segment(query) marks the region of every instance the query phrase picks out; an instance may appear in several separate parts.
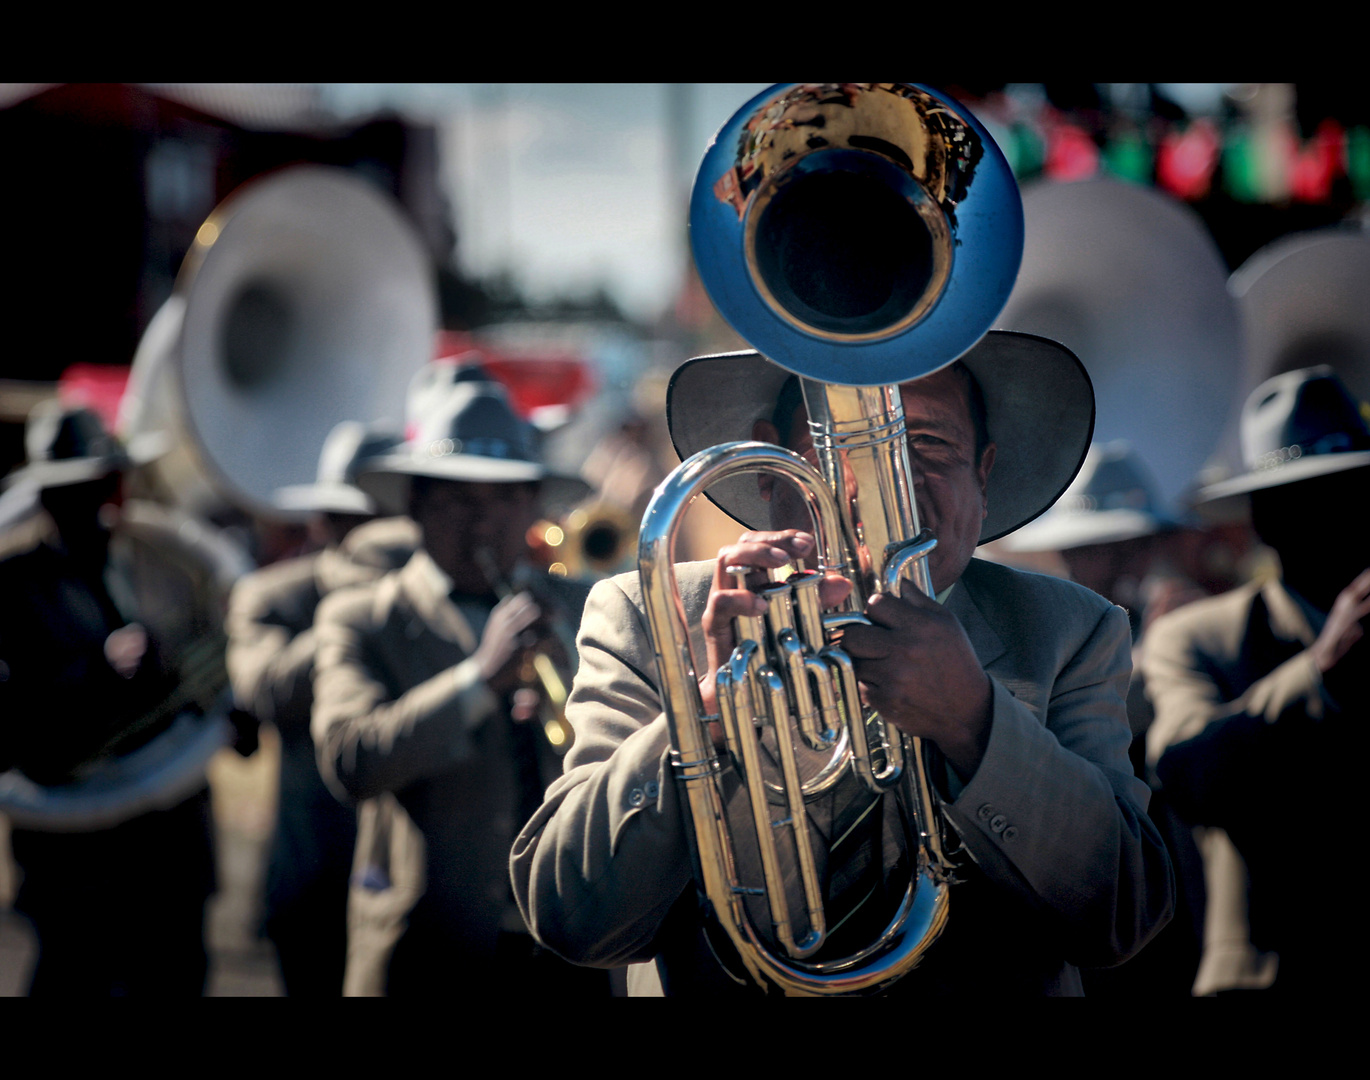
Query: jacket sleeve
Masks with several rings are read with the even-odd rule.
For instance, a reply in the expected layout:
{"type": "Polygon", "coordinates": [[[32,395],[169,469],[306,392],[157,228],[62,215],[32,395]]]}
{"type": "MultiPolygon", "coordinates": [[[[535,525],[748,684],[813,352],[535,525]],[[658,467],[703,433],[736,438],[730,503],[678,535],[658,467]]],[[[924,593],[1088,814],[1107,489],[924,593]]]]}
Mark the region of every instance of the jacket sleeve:
{"type": "Polygon", "coordinates": [[[1032,706],[1017,697],[1008,683],[993,678],[993,712],[989,747],[976,773],[947,808],[947,814],[978,867],[999,886],[1015,893],[1059,930],[1067,961],[1080,966],[1117,965],[1134,954],[1170,919],[1174,904],[1174,877],[1162,838],[1146,814],[1150,789],[1134,775],[1128,754],[1131,735],[1126,713],[1126,694],[1131,671],[1131,633],[1125,611],[1112,606],[1105,610],[1073,654],[1064,656],[1045,702],[1032,706]]]}
{"type": "Polygon", "coordinates": [[[416,781],[444,773],[473,756],[473,733],[498,709],[499,702],[481,677],[476,661],[467,657],[404,689],[404,673],[391,670],[393,663],[382,647],[385,635],[395,633],[378,614],[374,598],[379,585],[350,588],[331,593],[319,606],[315,623],[317,646],[311,727],[322,777],[338,798],[364,800],[386,791],[399,792],[416,781]]]}
{"type": "Polygon", "coordinates": [[[549,787],[543,805],[518,836],[510,860],[515,894],[527,925],[542,944],[572,962],[606,968],[653,957],[653,942],[669,909],[689,883],[691,872],[680,807],[670,765],[668,728],[657,690],[654,660],[642,616],[615,579],[598,582],[587,601],[577,643],[580,662],[566,714],[576,738],[566,757],[563,776],[549,787]]]}
{"type": "Polygon", "coordinates": [[[228,642],[226,662],[236,703],[261,721],[280,726],[292,723],[308,724],[312,699],[312,683],[315,649],[315,637],[312,627],[296,632],[274,609],[270,594],[259,587],[253,576],[240,581],[231,594],[227,620],[228,642]]]}
{"type": "Polygon", "coordinates": [[[1147,688],[1157,715],[1148,735],[1148,758],[1180,815],[1193,824],[1227,826],[1232,813],[1239,814],[1253,798],[1263,798],[1249,777],[1280,771],[1280,756],[1295,749],[1296,728],[1339,712],[1326,690],[1310,649],[1302,649],[1239,692],[1226,685],[1215,662],[1225,652],[1209,627],[1183,610],[1153,624],[1144,659],[1147,688]]]}
{"type": "MultiPolygon", "coordinates": [[[[1098,615],[1098,624],[1064,666],[1051,694],[1048,726],[1001,683],[995,682],[993,727],[986,757],[949,812],[984,872],[1057,920],[1078,964],[1116,963],[1136,950],[1163,924],[1171,911],[1173,886],[1164,845],[1145,813],[1148,789],[1132,775],[1124,695],[1131,668],[1130,631],[1121,608],[1098,615]]],[[[579,642],[581,665],[568,709],[577,736],[562,778],[549,789],[544,805],[521,833],[511,854],[515,893],[530,929],[547,946],[575,963],[610,966],[652,958],[654,938],[669,908],[690,881],[689,857],[646,629],[635,606],[615,580],[598,584],[587,606],[579,642]]]]}

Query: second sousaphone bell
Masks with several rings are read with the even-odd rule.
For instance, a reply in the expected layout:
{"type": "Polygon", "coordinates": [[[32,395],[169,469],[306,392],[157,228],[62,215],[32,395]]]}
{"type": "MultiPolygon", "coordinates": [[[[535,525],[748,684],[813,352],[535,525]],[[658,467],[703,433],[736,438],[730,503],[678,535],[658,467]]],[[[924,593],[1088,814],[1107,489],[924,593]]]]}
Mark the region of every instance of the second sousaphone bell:
{"type": "Polygon", "coordinates": [[[297,165],[253,180],[231,194],[201,227],[178,276],[176,290],[151,323],[138,350],[119,424],[123,436],[167,428],[177,433],[177,447],[160,466],[170,495],[206,514],[218,499],[267,518],[281,514],[272,497],[276,489],[313,480],[320,446],[337,422],[401,418],[409,379],[430,359],[437,322],[435,292],[428,256],[394,201],[346,169],[297,165]]]}

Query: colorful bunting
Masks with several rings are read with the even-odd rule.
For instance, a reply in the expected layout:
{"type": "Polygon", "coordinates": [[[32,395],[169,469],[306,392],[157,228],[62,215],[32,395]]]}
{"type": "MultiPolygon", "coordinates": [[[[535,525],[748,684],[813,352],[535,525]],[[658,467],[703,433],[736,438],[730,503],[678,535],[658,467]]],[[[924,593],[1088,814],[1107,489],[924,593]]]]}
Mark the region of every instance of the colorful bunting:
{"type": "Polygon", "coordinates": [[[1022,181],[1041,175],[1056,181],[1081,180],[1104,174],[1135,183],[1153,184],[1186,201],[1204,200],[1217,188],[1238,202],[1326,204],[1337,197],[1337,181],[1345,177],[1356,201],[1370,201],[1370,128],[1359,126],[1346,130],[1335,119],[1324,120],[1308,140],[1301,139],[1291,121],[1255,125],[1243,118],[1221,125],[1208,117],[1177,123],[1152,117],[1145,128],[1115,117],[1109,130],[1090,130],[1085,121],[1047,106],[1037,118],[1018,116],[997,133],[1014,174],[1022,181]]]}
{"type": "Polygon", "coordinates": [[[1181,199],[1193,201],[1206,197],[1209,193],[1221,146],[1219,133],[1210,121],[1199,119],[1183,131],[1171,130],[1163,138],[1157,154],[1156,177],[1158,185],[1181,199]]]}
{"type": "Polygon", "coordinates": [[[1061,123],[1048,128],[1045,173],[1051,180],[1068,181],[1090,179],[1098,173],[1101,152],[1093,139],[1087,132],[1068,123],[1061,123]]]}

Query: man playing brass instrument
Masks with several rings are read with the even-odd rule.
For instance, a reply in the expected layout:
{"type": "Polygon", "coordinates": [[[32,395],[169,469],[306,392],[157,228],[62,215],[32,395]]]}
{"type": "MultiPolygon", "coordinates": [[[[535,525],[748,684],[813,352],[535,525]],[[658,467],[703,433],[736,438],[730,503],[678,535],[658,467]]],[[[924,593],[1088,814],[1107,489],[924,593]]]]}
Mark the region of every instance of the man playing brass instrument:
{"type": "MultiPolygon", "coordinates": [[[[8,770],[60,796],[80,790],[100,766],[147,755],[187,709],[201,715],[194,693],[181,700],[191,673],[175,660],[200,647],[209,657],[207,682],[214,680],[218,610],[202,611],[182,587],[169,596],[145,594],[137,572],[144,568],[126,545],[121,552],[116,527],[124,513],[123,475],[166,450],[159,435],[147,435],[121,446],[94,412],[49,401],[36,406],[26,428],[27,465],[7,477],[6,487],[32,486],[44,510],[0,538],[0,775],[8,770]],[[212,623],[203,642],[162,628],[148,613],[179,603],[180,629],[212,623]]],[[[202,994],[208,964],[203,935],[204,905],[216,886],[209,795],[202,768],[207,752],[169,788],[148,789],[141,779],[87,802],[89,816],[16,825],[12,835],[14,857],[24,875],[15,906],[32,920],[39,948],[30,995],[89,997],[192,997],[202,994]]],[[[152,587],[189,580],[175,567],[149,576],[152,587]]]]}
{"type": "MultiPolygon", "coordinates": [[[[417,900],[387,966],[387,996],[451,996],[477,985],[491,993],[609,993],[604,973],[577,971],[531,941],[510,894],[506,865],[509,846],[555,772],[558,758],[527,702],[522,670],[530,649],[547,647],[553,605],[576,620],[588,589],[573,580],[542,577],[512,587],[527,549],[525,534],[540,514],[540,501],[560,491],[580,497],[588,486],[550,472],[537,457],[530,428],[513,413],[504,390],[476,365],[456,369],[446,389],[432,394],[411,418],[412,436],[393,453],[371,460],[358,477],[358,485],[391,511],[406,509],[421,531],[421,546],[403,567],[374,583],[333,592],[318,608],[312,730],[323,778],[339,797],[359,800],[392,794],[423,835],[417,900]]],[[[390,871],[412,883],[415,867],[390,871]]]]}
{"type": "MultiPolygon", "coordinates": [[[[939,541],[929,560],[935,601],[913,588],[873,598],[866,609],[872,625],[847,627],[842,645],[853,658],[865,702],[930,749],[946,815],[964,847],[946,928],[915,971],[890,987],[891,994],[982,995],[988,990],[1020,996],[1080,994],[1078,966],[1120,963],[1141,948],[1170,916],[1174,890],[1165,848],[1145,812],[1149,790],[1132,775],[1124,697],[1130,672],[1130,632],[1125,612],[1078,585],[973,559],[976,545],[1011,531],[1046,509],[1080,468],[1092,430],[1093,396],[1079,362],[1061,346],[1025,335],[992,332],[957,364],[901,387],[920,518],[939,541]]],[[[570,960],[599,967],[631,963],[630,992],[682,995],[738,991],[740,967],[727,940],[702,924],[637,574],[599,582],[586,605],[578,646],[581,662],[567,712],[576,737],[557,782],[514,846],[511,868],[521,909],[538,940],[570,960]]],[[[786,485],[744,477],[716,484],[709,496],[744,523],[772,527],[746,532],[712,562],[679,567],[677,579],[701,679],[706,711],[714,711],[713,675],[734,646],[733,617],[764,611],[766,601],[735,583],[729,567],[751,567],[748,583],[814,550],[806,512],[786,485]]],[[[849,955],[880,932],[907,877],[893,797],[870,795],[849,770],[840,782],[806,806],[810,829],[827,840],[823,865],[834,955],[849,955]]],[[[681,458],[705,447],[751,435],[814,457],[796,381],[754,352],[690,360],[672,380],[667,413],[681,458]]],[[[832,575],[822,584],[824,605],[839,602],[849,585],[832,575]]],[[[745,886],[760,877],[744,844],[738,874],[745,886]]],[[[725,766],[723,777],[730,815],[743,794],[725,766]]]]}
{"type": "Polygon", "coordinates": [[[1256,533],[1278,556],[1279,572],[1166,614],[1153,624],[1142,665],[1156,717],[1147,735],[1147,751],[1167,798],[1194,834],[1202,855],[1207,896],[1201,961],[1194,985],[1195,995],[1262,992],[1304,997],[1341,993],[1347,942],[1354,940],[1362,917],[1353,861],[1346,859],[1347,834],[1336,825],[1357,819],[1370,692],[1365,665],[1370,656],[1370,556],[1365,548],[1364,515],[1370,495],[1370,412],[1329,366],[1285,371],[1260,385],[1247,397],[1240,426],[1243,472],[1198,491],[1201,509],[1246,509],[1256,533]]]}

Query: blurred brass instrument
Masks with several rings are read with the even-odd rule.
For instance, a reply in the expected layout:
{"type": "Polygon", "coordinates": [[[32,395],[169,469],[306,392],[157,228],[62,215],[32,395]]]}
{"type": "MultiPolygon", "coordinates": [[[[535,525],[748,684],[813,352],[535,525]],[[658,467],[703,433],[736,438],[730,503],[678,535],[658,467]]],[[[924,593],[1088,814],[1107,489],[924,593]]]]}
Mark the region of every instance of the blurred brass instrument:
{"type": "MultiPolygon", "coordinates": [[[[532,649],[525,652],[519,680],[527,687],[536,687],[539,693],[538,718],[545,737],[559,757],[569,750],[573,740],[573,731],[564,714],[569,692],[570,675],[564,675],[547,651],[532,649]]],[[[541,604],[544,616],[543,620],[568,658],[576,657],[574,634],[554,604],[545,597],[536,596],[536,590],[529,588],[541,604]]],[[[482,548],[475,553],[476,561],[500,600],[520,593],[530,582],[512,582],[504,578],[489,550],[482,548]]]]}
{"type": "Polygon", "coordinates": [[[16,769],[0,775],[0,808],[16,826],[45,831],[87,831],[111,827],[147,811],[170,808],[205,784],[205,767],[211,756],[235,737],[228,713],[223,621],[232,584],[252,567],[244,552],[221,532],[175,509],[135,500],[125,504],[111,538],[109,588],[120,609],[144,627],[161,652],[161,664],[175,679],[171,692],[153,708],[118,731],[75,771],[73,782],[55,785],[37,784],[16,769]]]}
{"type": "Polygon", "coordinates": [[[437,325],[436,300],[430,260],[395,200],[347,169],[297,165],[252,180],[233,192],[203,223],[178,275],[174,293],[149,323],[134,359],[117,427],[125,441],[142,433],[165,432],[173,436],[172,450],[144,471],[158,498],[206,517],[230,507],[272,520],[284,516],[273,500],[277,488],[313,481],[321,445],[339,421],[399,420],[409,382],[431,357],[437,325]]]}
{"type": "Polygon", "coordinates": [[[953,868],[938,801],[921,745],[862,708],[850,658],[834,643],[834,631],[865,619],[861,609],[874,592],[895,590],[905,577],[933,593],[926,557],[937,542],[919,527],[898,384],[951,364],[988,330],[1010,291],[1022,251],[1022,209],[1012,172],[983,127],[959,106],[927,88],[905,84],[797,84],[769,89],[749,102],[719,131],[697,174],[691,206],[691,239],[701,278],[720,313],[762,354],[800,376],[820,469],[787,450],[763,443],[730,443],[702,451],[681,464],[657,489],[641,523],[639,569],[696,876],[703,899],[754,983],[787,995],[871,994],[883,990],[916,966],[947,923],[953,868]],[[673,564],[675,536],[688,503],[718,481],[762,470],[798,487],[811,511],[817,545],[811,569],[765,587],[768,615],[737,621],[737,650],[715,677],[721,716],[705,715],[673,564]],[[909,884],[882,934],[851,956],[818,959],[829,932],[805,806],[850,770],[873,792],[893,794],[904,822],[909,884]],[[822,571],[839,571],[853,584],[850,598],[833,614],[819,611],[816,586],[822,571]],[[723,778],[735,770],[747,795],[751,819],[735,838],[723,778]],[[832,753],[827,766],[801,784],[797,759],[803,751],[832,753]],[[783,784],[768,778],[761,737],[773,734],[783,784]],[[797,907],[781,873],[786,860],[795,866],[802,896],[797,907]],[[760,880],[744,876],[746,845],[754,845],[760,880]],[[721,718],[728,749],[716,750],[709,725],[721,718]],[[770,926],[748,909],[750,900],[763,897],[770,926]]]}
{"type": "Polygon", "coordinates": [[[1066,184],[1040,181],[1023,189],[1026,235],[1022,267],[998,325],[1058,340],[1076,353],[1089,373],[1096,399],[1095,443],[1126,440],[1155,477],[1168,514],[1178,517],[1198,473],[1218,447],[1225,423],[1236,430],[1232,391],[1242,380],[1242,338],[1237,306],[1228,292],[1225,262],[1202,219],[1190,207],[1159,191],[1108,178],[1066,184]]]}
{"type": "Polygon", "coordinates": [[[622,571],[631,560],[637,540],[638,523],[629,513],[613,503],[602,500],[574,509],[560,521],[542,520],[534,523],[527,536],[530,553],[551,575],[571,578],[598,577],[622,571]]]}

